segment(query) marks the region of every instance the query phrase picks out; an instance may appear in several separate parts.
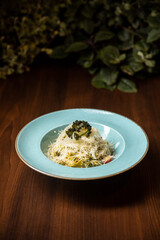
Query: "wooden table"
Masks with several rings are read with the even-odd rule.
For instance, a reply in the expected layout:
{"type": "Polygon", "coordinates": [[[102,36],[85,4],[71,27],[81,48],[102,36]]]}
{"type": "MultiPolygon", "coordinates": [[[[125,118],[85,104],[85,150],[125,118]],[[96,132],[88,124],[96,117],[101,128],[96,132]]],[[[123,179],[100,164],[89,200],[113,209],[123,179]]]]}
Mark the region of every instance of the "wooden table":
{"type": "Polygon", "coordinates": [[[139,92],[132,94],[123,93],[118,91],[110,92],[103,89],[99,90],[92,87],[90,83],[91,78],[86,71],[78,67],[60,66],[55,66],[50,64],[34,69],[31,72],[16,76],[10,77],[6,80],[0,80],[0,240],[7,240],[99,240],[160,240],[160,141],[160,111],[159,107],[160,99],[160,78],[146,79],[139,83],[139,92]],[[22,127],[30,121],[41,115],[54,111],[69,108],[91,108],[107,110],[118,113],[130,118],[143,127],[149,136],[150,144],[149,152],[143,161],[133,169],[123,174],[108,179],[89,181],[76,181],[57,179],[43,175],[31,169],[22,162],[18,157],[15,151],[15,140],[16,136],[22,127]]]}

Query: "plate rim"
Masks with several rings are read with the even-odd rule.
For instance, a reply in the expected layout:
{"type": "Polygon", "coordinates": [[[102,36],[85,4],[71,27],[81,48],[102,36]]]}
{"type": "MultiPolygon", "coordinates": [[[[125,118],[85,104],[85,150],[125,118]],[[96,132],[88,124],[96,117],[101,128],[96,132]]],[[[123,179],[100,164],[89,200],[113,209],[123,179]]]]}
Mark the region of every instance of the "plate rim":
{"type": "Polygon", "coordinates": [[[125,116],[118,113],[113,112],[105,110],[100,109],[88,108],[72,108],[68,109],[64,109],[47,113],[40,116],[32,120],[23,126],[18,133],[15,140],[15,149],[18,156],[27,166],[36,171],[40,173],[51,177],[68,180],[77,180],[81,181],[90,180],[95,180],[107,178],[111,177],[116,176],[123,173],[128,171],[133,168],[141,162],[145,157],[146,156],[149,149],[149,140],[148,136],[146,132],[141,126],[131,119],[125,116]],[[115,114],[120,116],[130,121],[131,121],[135,124],[141,129],[144,134],[146,138],[147,144],[146,149],[143,155],[136,163],[125,169],[121,171],[111,174],[104,176],[98,177],[84,178],[68,177],[51,174],[41,170],[33,166],[26,161],[20,154],[17,146],[18,140],[18,138],[20,134],[24,129],[26,126],[40,118],[44,117],[53,113],[61,112],[63,111],[67,111],[70,110],[93,110],[97,111],[106,112],[114,115],[115,114]]]}

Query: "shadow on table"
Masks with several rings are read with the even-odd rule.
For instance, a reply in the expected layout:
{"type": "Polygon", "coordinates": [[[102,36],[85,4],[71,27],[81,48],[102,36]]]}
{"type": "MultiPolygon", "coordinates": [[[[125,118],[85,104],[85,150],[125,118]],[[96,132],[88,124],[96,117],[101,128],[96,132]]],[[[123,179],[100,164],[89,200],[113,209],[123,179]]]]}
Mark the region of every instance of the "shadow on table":
{"type": "Polygon", "coordinates": [[[45,188],[46,194],[49,194],[51,198],[56,194],[65,201],[71,202],[76,205],[87,205],[92,207],[95,206],[96,208],[101,207],[108,207],[132,205],[139,202],[143,202],[151,192],[156,191],[156,181],[153,186],[151,186],[148,173],[150,166],[149,155],[152,153],[150,153],[145,160],[145,161],[134,168],[124,173],[108,178],[96,180],[86,181],[77,181],[58,179],[43,176],[43,182],[45,178],[46,190],[45,188]]]}
{"type": "Polygon", "coordinates": [[[64,183],[64,191],[69,197],[70,195],[70,200],[76,204],[87,204],[92,207],[95,206],[96,208],[101,207],[99,208],[106,207],[118,206],[129,205],[133,204],[136,202],[143,201],[145,197],[146,194],[144,186],[143,186],[136,181],[133,180],[135,170],[132,170],[128,172],[123,174],[122,174],[109,178],[97,180],[89,181],[78,182],[74,182],[71,184],[67,182],[64,183]]]}
{"type": "MultiPolygon", "coordinates": [[[[143,202],[151,190],[148,185],[148,174],[147,176],[148,162],[146,158],[144,164],[140,164],[134,168],[122,174],[108,178],[96,180],[88,181],[75,181],[56,179],[57,183],[61,189],[61,193],[64,199],[65,195],[65,200],[72,201],[72,204],[79,205],[87,205],[92,207],[95,206],[96,208],[101,207],[108,207],[132,205],[139,202],[143,202]]],[[[152,190],[153,192],[153,187],[152,190]]]]}

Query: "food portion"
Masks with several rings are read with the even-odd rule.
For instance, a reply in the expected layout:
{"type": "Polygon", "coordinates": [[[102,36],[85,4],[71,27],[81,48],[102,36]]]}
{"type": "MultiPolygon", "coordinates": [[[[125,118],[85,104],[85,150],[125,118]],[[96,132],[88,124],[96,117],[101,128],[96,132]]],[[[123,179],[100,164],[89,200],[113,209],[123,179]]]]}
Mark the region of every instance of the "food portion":
{"type": "Polygon", "coordinates": [[[109,162],[113,160],[113,147],[107,140],[103,140],[98,130],[90,125],[87,121],[79,121],[77,120],[65,128],[59,135],[56,141],[50,145],[48,151],[47,155],[49,159],[55,162],[66,166],[73,167],[87,168],[88,167],[100,166],[109,162]]]}

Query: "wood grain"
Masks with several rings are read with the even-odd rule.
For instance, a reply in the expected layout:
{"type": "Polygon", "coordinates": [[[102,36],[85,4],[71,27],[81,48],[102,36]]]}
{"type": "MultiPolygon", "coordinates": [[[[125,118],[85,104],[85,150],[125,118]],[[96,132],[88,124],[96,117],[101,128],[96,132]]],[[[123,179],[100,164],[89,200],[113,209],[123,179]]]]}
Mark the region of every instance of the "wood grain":
{"type": "Polygon", "coordinates": [[[159,172],[160,166],[160,149],[159,145],[160,133],[160,112],[159,108],[160,98],[160,78],[146,79],[138,83],[140,88],[138,94],[128,94],[117,91],[111,92],[104,90],[98,90],[92,87],[90,83],[91,78],[82,68],[67,66],[55,66],[49,64],[40,68],[35,68],[31,72],[18,76],[11,77],[6,80],[0,80],[0,240],[53,240],[101,240],[105,239],[114,240],[160,240],[160,176],[159,172]],[[130,118],[143,127],[149,136],[150,144],[149,152],[143,161],[133,169],[121,175],[107,179],[91,181],[74,181],[58,179],[49,177],[36,172],[28,167],[20,160],[16,154],[14,145],[16,136],[22,127],[30,121],[43,114],[58,110],[77,107],[102,109],[118,113],[130,118]]]}

